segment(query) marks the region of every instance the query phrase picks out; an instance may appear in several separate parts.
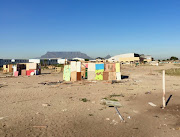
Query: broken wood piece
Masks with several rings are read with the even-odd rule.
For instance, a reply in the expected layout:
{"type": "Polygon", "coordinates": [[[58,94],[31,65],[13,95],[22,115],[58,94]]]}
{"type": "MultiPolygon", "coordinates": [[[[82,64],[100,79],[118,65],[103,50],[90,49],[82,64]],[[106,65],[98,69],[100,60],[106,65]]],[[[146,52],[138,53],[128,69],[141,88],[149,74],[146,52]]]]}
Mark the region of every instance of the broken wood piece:
{"type": "Polygon", "coordinates": [[[0,120],[5,119],[3,118],[9,117],[7,116],[5,117],[0,117],[0,120]]]}
{"type": "Polygon", "coordinates": [[[154,103],[150,102],[148,102],[148,104],[154,107],[156,107],[156,105],[154,103]]]}
{"type": "Polygon", "coordinates": [[[42,106],[46,107],[51,105],[47,103],[43,103],[45,104],[42,104],[42,106]]]}

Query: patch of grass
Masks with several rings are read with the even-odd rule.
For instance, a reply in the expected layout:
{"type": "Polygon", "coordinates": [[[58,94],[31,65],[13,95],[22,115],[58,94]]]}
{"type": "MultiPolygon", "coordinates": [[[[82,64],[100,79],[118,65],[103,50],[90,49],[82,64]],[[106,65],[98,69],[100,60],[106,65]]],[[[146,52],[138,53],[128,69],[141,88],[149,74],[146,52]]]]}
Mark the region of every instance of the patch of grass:
{"type": "Polygon", "coordinates": [[[64,64],[56,64],[52,66],[59,67],[64,67],[64,64]]]}
{"type": "MultiPolygon", "coordinates": [[[[124,95],[122,94],[113,94],[111,95],[107,96],[109,97],[101,98],[103,99],[113,101],[119,101],[113,97],[124,97],[124,95]]],[[[101,104],[104,105],[106,104],[101,104]]]]}
{"type": "Polygon", "coordinates": [[[47,69],[49,68],[45,66],[41,66],[41,68],[42,70],[47,69]]]}
{"type": "Polygon", "coordinates": [[[174,64],[175,66],[180,67],[180,64],[174,64]]]}
{"type": "Polygon", "coordinates": [[[164,72],[168,75],[175,76],[180,76],[180,68],[171,68],[173,69],[169,69],[164,72]]]}
{"type": "Polygon", "coordinates": [[[108,100],[115,101],[119,101],[116,99],[110,99],[108,100]]]}
{"type": "Polygon", "coordinates": [[[111,98],[114,97],[124,97],[124,95],[122,94],[113,94],[108,96],[111,98]]]}
{"type": "MultiPolygon", "coordinates": [[[[102,99],[113,101],[118,101],[118,100],[113,98],[107,97],[102,99]]],[[[100,104],[105,105],[107,104],[104,102],[100,104]]]]}
{"type": "Polygon", "coordinates": [[[159,66],[164,66],[164,64],[159,64],[159,66]]]}
{"type": "Polygon", "coordinates": [[[85,98],[81,98],[78,100],[85,102],[91,101],[85,98]]]}

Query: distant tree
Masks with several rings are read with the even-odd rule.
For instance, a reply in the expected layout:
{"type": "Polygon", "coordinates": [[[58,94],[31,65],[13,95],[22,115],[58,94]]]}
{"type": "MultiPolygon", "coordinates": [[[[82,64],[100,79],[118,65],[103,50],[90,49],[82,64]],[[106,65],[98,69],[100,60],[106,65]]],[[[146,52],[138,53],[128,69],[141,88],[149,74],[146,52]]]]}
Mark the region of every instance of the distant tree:
{"type": "Polygon", "coordinates": [[[89,61],[89,59],[85,59],[85,61],[89,61]]]}
{"type": "Polygon", "coordinates": [[[169,59],[166,60],[169,61],[169,59]]]}
{"type": "Polygon", "coordinates": [[[173,56],[169,59],[172,60],[178,60],[178,58],[174,56],[173,56]]]}

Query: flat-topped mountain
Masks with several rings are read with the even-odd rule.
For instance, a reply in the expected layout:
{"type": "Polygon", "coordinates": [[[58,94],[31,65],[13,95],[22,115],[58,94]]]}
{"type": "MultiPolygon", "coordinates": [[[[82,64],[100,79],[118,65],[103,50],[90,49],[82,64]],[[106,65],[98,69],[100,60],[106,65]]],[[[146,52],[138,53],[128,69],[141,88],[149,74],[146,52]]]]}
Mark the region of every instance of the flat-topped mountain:
{"type": "Polygon", "coordinates": [[[46,54],[41,56],[41,58],[65,58],[70,59],[78,57],[78,58],[91,59],[93,59],[84,53],[78,52],[47,52],[46,54]]]}

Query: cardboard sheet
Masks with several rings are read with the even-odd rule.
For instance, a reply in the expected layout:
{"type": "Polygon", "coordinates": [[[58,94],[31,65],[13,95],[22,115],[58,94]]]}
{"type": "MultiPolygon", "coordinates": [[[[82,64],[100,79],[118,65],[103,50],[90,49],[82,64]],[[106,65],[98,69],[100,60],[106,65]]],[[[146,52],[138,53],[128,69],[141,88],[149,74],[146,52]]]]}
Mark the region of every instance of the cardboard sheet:
{"type": "Polygon", "coordinates": [[[26,76],[26,70],[24,68],[22,71],[21,69],[21,74],[22,76],[26,76]]]}
{"type": "Polygon", "coordinates": [[[36,69],[37,65],[36,63],[28,63],[29,65],[29,70],[32,69],[30,70],[36,69]]]}
{"type": "Polygon", "coordinates": [[[29,70],[29,63],[26,63],[26,70],[29,70]]]}
{"type": "Polygon", "coordinates": [[[104,70],[104,64],[96,64],[95,66],[96,70],[104,70]]]}
{"type": "Polygon", "coordinates": [[[103,72],[103,80],[109,80],[109,72],[103,72]]]}
{"type": "Polygon", "coordinates": [[[109,80],[116,80],[116,72],[109,72],[109,80]]]}
{"type": "Polygon", "coordinates": [[[89,72],[94,71],[95,74],[95,63],[88,63],[88,71],[91,71],[89,72]]]}
{"type": "Polygon", "coordinates": [[[77,62],[75,61],[71,61],[71,72],[77,71],[77,62]]]}
{"type": "Polygon", "coordinates": [[[70,65],[66,65],[64,66],[63,79],[65,81],[70,81],[71,72],[70,67],[70,65]]]}
{"type": "Polygon", "coordinates": [[[95,72],[96,71],[88,71],[88,75],[87,73],[88,77],[88,80],[95,80],[96,75],[95,72]]]}
{"type": "Polygon", "coordinates": [[[116,72],[120,72],[120,63],[116,63],[116,72]]]}
{"type": "Polygon", "coordinates": [[[71,81],[77,81],[77,72],[75,71],[73,72],[71,72],[71,81]]]}
{"type": "Polygon", "coordinates": [[[104,69],[100,69],[102,70],[97,70],[95,71],[96,75],[95,80],[103,80],[103,75],[104,69]]]}
{"type": "Polygon", "coordinates": [[[116,72],[116,80],[121,80],[121,72],[116,72]]]}

